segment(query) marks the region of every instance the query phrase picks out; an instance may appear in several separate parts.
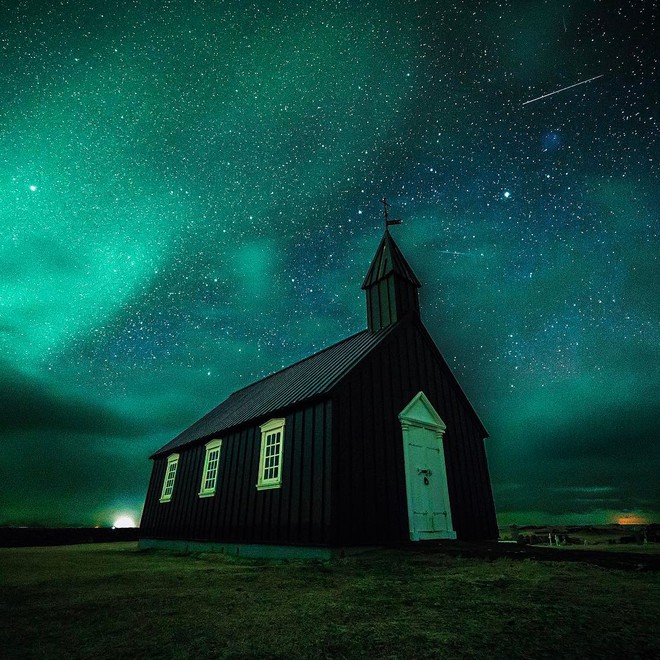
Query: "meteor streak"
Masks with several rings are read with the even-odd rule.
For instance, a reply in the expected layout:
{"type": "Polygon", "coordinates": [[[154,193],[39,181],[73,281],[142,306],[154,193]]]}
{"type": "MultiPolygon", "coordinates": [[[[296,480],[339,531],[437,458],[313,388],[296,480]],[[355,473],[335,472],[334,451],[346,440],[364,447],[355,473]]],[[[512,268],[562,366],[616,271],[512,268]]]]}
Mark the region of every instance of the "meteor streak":
{"type": "Polygon", "coordinates": [[[569,89],[595,80],[604,76],[604,73],[594,77],[571,85],[554,91],[549,93],[527,101],[523,102],[522,106],[539,100],[540,100],[553,95],[569,89]]]}
{"type": "Polygon", "coordinates": [[[456,251],[442,250],[438,252],[442,254],[457,255],[466,256],[470,256],[470,253],[460,252],[456,251]]]}

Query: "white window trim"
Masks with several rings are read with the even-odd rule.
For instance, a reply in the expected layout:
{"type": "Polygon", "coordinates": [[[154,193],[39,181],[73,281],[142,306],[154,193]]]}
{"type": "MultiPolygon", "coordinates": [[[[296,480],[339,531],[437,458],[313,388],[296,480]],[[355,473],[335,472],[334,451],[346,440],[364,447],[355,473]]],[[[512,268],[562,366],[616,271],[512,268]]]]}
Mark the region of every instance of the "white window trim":
{"type": "Polygon", "coordinates": [[[258,481],[256,485],[258,490],[263,490],[281,488],[282,479],[284,450],[284,438],[285,418],[274,418],[260,426],[261,434],[261,442],[258,481]],[[264,479],[263,476],[265,468],[266,452],[266,439],[268,435],[280,431],[279,469],[277,478],[271,479],[264,479]]]}
{"type": "Polygon", "coordinates": [[[221,439],[216,439],[209,442],[205,445],[206,450],[204,464],[200,486],[200,490],[198,494],[200,498],[209,497],[213,496],[216,491],[220,468],[220,461],[222,441],[221,439]],[[211,488],[205,488],[209,469],[209,459],[212,451],[218,449],[218,456],[214,483],[211,488]]]}
{"type": "Polygon", "coordinates": [[[169,502],[171,500],[173,492],[178,468],[179,454],[175,453],[168,456],[167,460],[167,464],[164,477],[160,500],[161,503],[169,502]],[[172,479],[171,490],[167,495],[166,492],[172,464],[174,465],[172,479]]]}

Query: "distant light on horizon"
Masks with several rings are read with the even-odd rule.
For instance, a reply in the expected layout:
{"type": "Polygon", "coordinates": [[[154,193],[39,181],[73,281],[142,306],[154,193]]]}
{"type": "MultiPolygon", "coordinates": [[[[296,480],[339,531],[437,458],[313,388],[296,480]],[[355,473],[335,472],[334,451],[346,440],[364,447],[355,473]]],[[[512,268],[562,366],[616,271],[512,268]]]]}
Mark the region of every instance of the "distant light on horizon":
{"type": "Polygon", "coordinates": [[[113,525],[113,529],[122,528],[134,528],[137,526],[133,518],[129,516],[120,516],[114,521],[113,525]]]}
{"type": "Polygon", "coordinates": [[[620,525],[639,525],[648,524],[648,520],[644,516],[632,513],[627,513],[621,515],[616,518],[616,523],[620,525]]]}

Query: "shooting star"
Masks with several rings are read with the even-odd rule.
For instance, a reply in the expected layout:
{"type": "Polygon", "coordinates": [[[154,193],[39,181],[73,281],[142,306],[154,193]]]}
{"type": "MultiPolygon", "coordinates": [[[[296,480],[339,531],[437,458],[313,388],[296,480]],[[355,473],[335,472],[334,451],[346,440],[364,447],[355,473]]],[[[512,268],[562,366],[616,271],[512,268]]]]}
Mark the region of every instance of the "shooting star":
{"type": "Polygon", "coordinates": [[[445,254],[459,256],[471,256],[471,253],[460,252],[456,251],[442,250],[438,252],[441,254],[445,254]]]}
{"type": "Polygon", "coordinates": [[[577,86],[582,85],[602,77],[606,74],[601,74],[594,77],[571,85],[554,91],[549,93],[527,101],[523,102],[522,106],[539,100],[540,100],[561,92],[572,88],[577,86]]]}

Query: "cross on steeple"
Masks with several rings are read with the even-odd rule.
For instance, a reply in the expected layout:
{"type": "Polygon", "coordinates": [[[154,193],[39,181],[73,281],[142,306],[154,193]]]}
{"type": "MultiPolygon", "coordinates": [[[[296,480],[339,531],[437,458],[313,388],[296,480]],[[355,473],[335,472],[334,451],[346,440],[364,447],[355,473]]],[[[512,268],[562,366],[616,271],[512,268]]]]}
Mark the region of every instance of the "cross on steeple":
{"type": "Polygon", "coordinates": [[[381,201],[384,207],[384,214],[385,226],[386,230],[391,225],[395,225],[403,223],[401,219],[389,219],[388,210],[390,206],[385,196],[381,201]]]}

